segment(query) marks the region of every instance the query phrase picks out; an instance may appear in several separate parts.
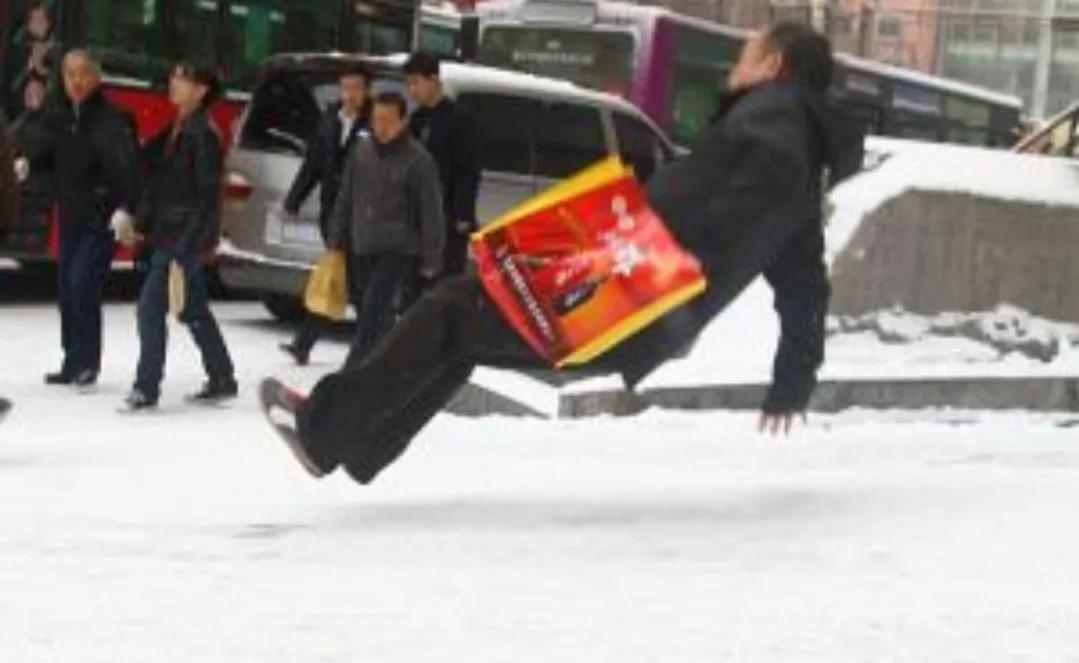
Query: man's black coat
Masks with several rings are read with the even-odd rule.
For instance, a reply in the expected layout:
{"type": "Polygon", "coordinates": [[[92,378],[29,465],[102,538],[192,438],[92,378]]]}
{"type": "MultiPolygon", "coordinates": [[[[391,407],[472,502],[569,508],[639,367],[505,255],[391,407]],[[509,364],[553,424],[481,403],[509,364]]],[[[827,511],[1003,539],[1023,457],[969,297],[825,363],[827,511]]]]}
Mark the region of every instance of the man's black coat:
{"type": "MultiPolygon", "coordinates": [[[[601,362],[621,372],[629,386],[635,385],[689,342],[758,276],[763,274],[775,291],[782,332],[765,409],[777,413],[804,409],[816,384],[816,372],[823,360],[824,324],[830,291],[823,255],[822,192],[826,172],[833,182],[855,173],[861,165],[863,136],[860,128],[831,108],[823,97],[793,82],[770,83],[728,99],[720,117],[691,155],[659,170],[647,184],[649,200],[682,245],[699,258],[710,283],[705,293],[614,350],[601,362]]],[[[759,339],[746,338],[745,343],[759,343],[759,339]]]]}
{"type": "Polygon", "coordinates": [[[140,187],[138,146],[133,119],[112,105],[99,88],[79,105],[64,103],[51,117],[52,156],[55,189],[61,226],[66,230],[89,230],[102,233],[107,230],[109,218],[116,209],[121,207],[134,212],[138,203],[140,187]]]}

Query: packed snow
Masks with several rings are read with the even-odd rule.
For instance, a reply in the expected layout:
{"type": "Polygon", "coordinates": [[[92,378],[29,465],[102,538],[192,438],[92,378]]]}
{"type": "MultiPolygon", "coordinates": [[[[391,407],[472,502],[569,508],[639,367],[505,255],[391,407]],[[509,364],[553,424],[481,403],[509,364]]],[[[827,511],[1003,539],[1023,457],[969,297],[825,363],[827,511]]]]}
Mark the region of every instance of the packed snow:
{"type": "Polygon", "coordinates": [[[1074,506],[1079,498],[1079,447],[1069,417],[1024,414],[856,412],[813,419],[790,440],[758,437],[753,415],[650,412],[636,418],[571,421],[439,416],[404,459],[373,486],[361,489],[340,475],[318,482],[305,476],[260,419],[252,394],[256,378],[271,372],[308,386],[345,355],[340,339],[318,348],[311,368],[289,368],[273,349],[287,334],[252,304],[218,305],[243,383],[242,399],[232,407],[206,410],[181,404],[181,395],[201,381],[193,346],[182,332],[174,334],[162,413],[142,417],[115,413],[131,377],[136,347],[132,306],[111,304],[107,313],[107,365],[97,392],[85,395],[41,385],[39,377],[59,360],[55,312],[44,304],[3,305],[0,337],[5,356],[0,391],[18,404],[0,430],[0,639],[4,660],[37,663],[351,661],[921,661],[1079,661],[1079,545],[1074,506]]]}
{"type": "Polygon", "coordinates": [[[941,192],[970,193],[989,200],[1022,201],[1048,205],[1079,208],[1079,161],[1016,153],[992,149],[875,137],[866,140],[866,148],[874,167],[842,183],[831,193],[830,200],[834,210],[826,225],[827,252],[832,260],[844,250],[867,215],[907,191],[914,190],[941,192]]]}

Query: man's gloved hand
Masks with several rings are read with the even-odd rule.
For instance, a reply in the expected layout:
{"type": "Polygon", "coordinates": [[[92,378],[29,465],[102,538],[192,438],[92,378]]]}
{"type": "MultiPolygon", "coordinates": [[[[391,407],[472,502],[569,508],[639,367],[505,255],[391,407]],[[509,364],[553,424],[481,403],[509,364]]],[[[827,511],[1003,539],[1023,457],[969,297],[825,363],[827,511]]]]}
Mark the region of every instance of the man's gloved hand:
{"type": "Polygon", "coordinates": [[[782,412],[765,410],[761,412],[758,429],[761,434],[770,435],[774,437],[780,435],[789,435],[796,420],[800,418],[804,426],[807,422],[807,414],[803,411],[792,411],[782,412]]]}

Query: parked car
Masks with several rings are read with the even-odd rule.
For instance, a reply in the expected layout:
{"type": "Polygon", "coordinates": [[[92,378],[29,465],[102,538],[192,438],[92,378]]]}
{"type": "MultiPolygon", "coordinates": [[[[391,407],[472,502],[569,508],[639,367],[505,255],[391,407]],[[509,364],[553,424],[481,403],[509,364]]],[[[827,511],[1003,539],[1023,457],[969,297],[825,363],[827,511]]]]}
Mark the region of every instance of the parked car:
{"type": "MultiPolygon", "coordinates": [[[[324,108],[336,100],[338,73],[346,66],[360,61],[376,74],[375,91],[403,90],[403,56],[378,57],[334,54],[281,55],[271,59],[235,134],[235,142],[228,158],[225,205],[218,265],[221,278],[230,289],[258,292],[274,317],[287,320],[300,314],[299,297],[311,266],[324,252],[317,224],[318,196],[311,196],[295,220],[285,219],[279,210],[324,108]]],[[[486,223],[547,186],[613,153],[619,153],[645,179],[661,164],[675,157],[680,151],[642,112],[623,100],[564,82],[472,65],[446,63],[441,70],[447,94],[474,113],[481,135],[482,175],[478,205],[479,223],[486,223]]]]}

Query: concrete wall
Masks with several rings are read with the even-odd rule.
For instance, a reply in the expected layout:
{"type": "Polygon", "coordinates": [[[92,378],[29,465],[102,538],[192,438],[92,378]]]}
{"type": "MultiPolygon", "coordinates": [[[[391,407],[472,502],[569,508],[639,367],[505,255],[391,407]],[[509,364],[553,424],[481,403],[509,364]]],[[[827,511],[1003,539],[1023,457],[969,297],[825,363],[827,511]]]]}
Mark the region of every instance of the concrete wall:
{"type": "Polygon", "coordinates": [[[1079,321],[1079,209],[979,198],[968,194],[911,191],[888,203],[867,218],[833,266],[833,313],[856,314],[895,307],[926,315],[949,311],[977,311],[993,309],[1007,302],[1041,316],[1062,321],[1079,321]]]}

